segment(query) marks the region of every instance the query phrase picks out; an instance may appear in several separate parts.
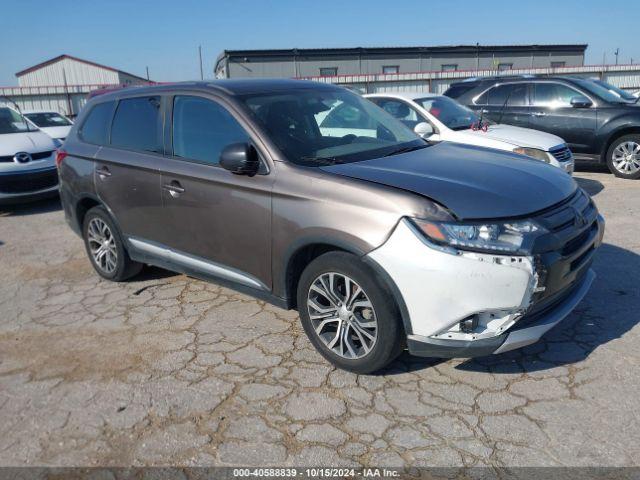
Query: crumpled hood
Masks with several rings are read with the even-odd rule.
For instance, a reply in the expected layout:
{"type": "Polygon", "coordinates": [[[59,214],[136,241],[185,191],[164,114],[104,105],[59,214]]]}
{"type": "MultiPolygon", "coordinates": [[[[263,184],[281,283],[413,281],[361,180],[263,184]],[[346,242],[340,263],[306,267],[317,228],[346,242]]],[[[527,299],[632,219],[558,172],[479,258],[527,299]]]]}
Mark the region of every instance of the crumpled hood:
{"type": "Polygon", "coordinates": [[[52,151],[56,149],[55,145],[50,136],[39,130],[34,131],[0,135],[0,156],[12,156],[19,152],[36,153],[47,151],[52,151]]]}
{"type": "Polygon", "coordinates": [[[470,129],[456,132],[464,136],[485,138],[504,142],[516,146],[528,147],[541,149],[547,151],[551,148],[565,143],[563,139],[555,135],[548,133],[526,128],[502,124],[490,125],[486,132],[480,130],[474,131],[470,129]]]}
{"type": "Polygon", "coordinates": [[[359,162],[320,167],[323,171],[406,190],[432,199],[446,207],[460,219],[478,219],[503,218],[524,216],[551,206],[564,200],[576,191],[577,185],[571,177],[557,168],[536,160],[531,160],[503,151],[443,142],[430,147],[402,154],[359,162]]]}

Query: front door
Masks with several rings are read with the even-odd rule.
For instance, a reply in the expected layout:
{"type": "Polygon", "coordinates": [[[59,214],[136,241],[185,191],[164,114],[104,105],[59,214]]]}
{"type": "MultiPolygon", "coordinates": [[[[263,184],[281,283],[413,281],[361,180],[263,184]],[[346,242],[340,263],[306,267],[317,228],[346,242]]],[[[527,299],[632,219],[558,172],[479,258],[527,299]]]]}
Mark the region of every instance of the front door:
{"type": "Polygon", "coordinates": [[[593,145],[597,123],[597,108],[593,106],[585,108],[574,108],[571,104],[571,99],[577,97],[588,101],[584,94],[564,84],[552,82],[534,82],[532,93],[531,128],[554,134],[562,138],[574,153],[595,153],[593,145]]]}
{"type": "Polygon", "coordinates": [[[178,95],[168,98],[167,129],[168,155],[161,163],[161,190],[166,219],[162,243],[171,250],[171,261],[183,266],[253,288],[271,290],[271,192],[274,175],[265,170],[252,177],[234,174],[219,166],[220,153],[228,145],[241,142],[255,144],[245,129],[223,105],[205,96],[178,95]]]}

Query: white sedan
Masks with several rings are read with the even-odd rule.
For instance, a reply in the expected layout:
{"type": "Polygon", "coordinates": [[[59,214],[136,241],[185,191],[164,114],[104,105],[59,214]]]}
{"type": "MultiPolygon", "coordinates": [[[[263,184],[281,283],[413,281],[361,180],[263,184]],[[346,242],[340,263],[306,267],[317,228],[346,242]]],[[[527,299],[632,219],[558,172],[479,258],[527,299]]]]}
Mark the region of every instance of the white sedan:
{"type": "Polygon", "coordinates": [[[23,114],[32,125],[44,132],[56,141],[57,146],[60,146],[67,136],[72,127],[73,123],[69,118],[55,111],[43,110],[32,110],[28,111],[23,111],[23,114]]]}
{"type": "Polygon", "coordinates": [[[503,124],[494,124],[479,117],[476,113],[448,97],[424,92],[400,92],[398,93],[368,94],[363,96],[376,104],[411,128],[418,134],[432,142],[439,141],[446,141],[510,151],[534,158],[562,169],[572,175],[574,168],[574,157],[562,138],[551,134],[530,129],[503,124]]]}

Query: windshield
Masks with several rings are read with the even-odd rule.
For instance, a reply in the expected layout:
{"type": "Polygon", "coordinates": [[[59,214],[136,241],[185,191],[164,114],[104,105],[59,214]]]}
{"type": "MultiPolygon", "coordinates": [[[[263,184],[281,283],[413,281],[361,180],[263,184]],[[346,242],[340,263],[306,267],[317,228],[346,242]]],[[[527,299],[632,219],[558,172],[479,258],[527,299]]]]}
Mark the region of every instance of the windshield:
{"type": "Polygon", "coordinates": [[[61,115],[55,112],[39,112],[37,113],[26,113],[24,116],[40,128],[53,127],[70,126],[71,122],[61,115]]]}
{"type": "Polygon", "coordinates": [[[0,134],[5,134],[20,133],[30,131],[27,123],[23,117],[15,111],[9,108],[1,107],[0,110],[0,134]]]}
{"type": "Polygon", "coordinates": [[[293,90],[284,93],[253,94],[240,97],[258,122],[268,133],[270,137],[288,159],[295,163],[308,166],[316,166],[365,160],[428,146],[428,144],[400,122],[367,100],[349,91],[342,89],[293,90]]]}
{"type": "Polygon", "coordinates": [[[453,130],[458,130],[469,129],[473,124],[478,122],[479,118],[473,111],[448,97],[442,96],[430,97],[414,100],[416,102],[440,121],[449,128],[453,130]]]}
{"type": "Polygon", "coordinates": [[[614,94],[618,96],[624,100],[626,100],[630,102],[635,103],[637,99],[633,94],[615,86],[601,80],[594,79],[593,82],[605,88],[614,94]]]}
{"type": "Polygon", "coordinates": [[[602,99],[608,102],[613,103],[628,103],[612,92],[608,89],[592,81],[573,78],[572,81],[589,92],[596,95],[602,99]]]}

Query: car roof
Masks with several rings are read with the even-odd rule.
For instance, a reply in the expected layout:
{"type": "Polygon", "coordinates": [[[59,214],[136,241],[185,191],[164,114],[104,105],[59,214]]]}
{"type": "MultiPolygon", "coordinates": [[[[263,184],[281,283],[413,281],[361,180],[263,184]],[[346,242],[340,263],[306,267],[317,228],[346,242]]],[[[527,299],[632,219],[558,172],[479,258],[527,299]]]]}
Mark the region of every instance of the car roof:
{"type": "Polygon", "coordinates": [[[280,92],[311,89],[334,90],[342,88],[332,84],[304,80],[288,79],[219,79],[221,80],[166,83],[150,86],[132,86],[109,92],[99,96],[100,101],[141,94],[155,94],[188,89],[193,90],[215,91],[233,96],[237,95],[280,92]]]}
{"type": "Polygon", "coordinates": [[[409,100],[413,100],[425,98],[441,97],[442,95],[426,92],[411,91],[407,92],[394,92],[380,93],[370,94],[364,95],[365,98],[388,97],[399,98],[409,100]]]}

